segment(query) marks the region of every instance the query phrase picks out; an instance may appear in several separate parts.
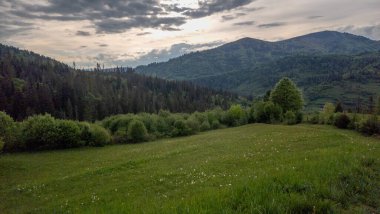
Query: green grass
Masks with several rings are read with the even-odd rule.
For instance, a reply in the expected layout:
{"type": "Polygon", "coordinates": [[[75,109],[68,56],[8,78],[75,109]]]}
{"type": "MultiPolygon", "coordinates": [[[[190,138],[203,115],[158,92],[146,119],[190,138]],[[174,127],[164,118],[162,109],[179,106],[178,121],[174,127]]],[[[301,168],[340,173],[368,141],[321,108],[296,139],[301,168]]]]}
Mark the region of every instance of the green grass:
{"type": "Polygon", "coordinates": [[[36,153],[10,154],[0,156],[0,213],[64,213],[68,212],[81,213],[231,213],[323,213],[334,212],[359,213],[380,212],[380,139],[364,137],[355,132],[340,130],[328,126],[306,125],[291,126],[255,124],[241,127],[212,131],[189,137],[170,139],[135,145],[118,145],[101,148],[87,148],[36,153]]]}

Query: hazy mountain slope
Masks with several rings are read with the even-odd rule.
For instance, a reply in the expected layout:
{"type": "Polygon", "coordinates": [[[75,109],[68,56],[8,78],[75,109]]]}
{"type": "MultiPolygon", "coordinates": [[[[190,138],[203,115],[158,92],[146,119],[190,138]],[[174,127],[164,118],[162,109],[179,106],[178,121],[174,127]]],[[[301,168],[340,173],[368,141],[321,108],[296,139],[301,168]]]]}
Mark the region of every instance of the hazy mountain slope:
{"type": "Polygon", "coordinates": [[[137,71],[147,75],[162,77],[168,79],[173,79],[188,80],[214,76],[227,73],[251,69],[263,63],[269,62],[286,56],[290,56],[296,54],[355,54],[380,50],[380,43],[367,38],[350,34],[330,31],[324,31],[322,32],[314,33],[278,42],[268,42],[260,40],[248,38],[244,38],[234,42],[226,44],[216,48],[200,52],[191,53],[177,58],[172,59],[167,62],[155,63],[145,66],[140,66],[136,68],[137,71]]]}
{"type": "Polygon", "coordinates": [[[358,97],[365,105],[370,96],[377,97],[380,93],[380,52],[369,53],[356,55],[300,55],[285,57],[269,63],[255,67],[249,70],[220,75],[215,77],[197,79],[193,81],[199,84],[207,86],[231,91],[247,95],[257,96],[262,94],[271,89],[280,78],[286,76],[292,78],[303,91],[309,108],[321,107],[327,101],[335,101],[339,99],[343,101],[348,106],[352,108],[356,106],[358,97]]]}
{"type": "Polygon", "coordinates": [[[163,63],[159,63],[138,67],[137,71],[147,75],[157,76],[169,79],[186,79],[206,86],[235,92],[246,95],[260,96],[272,87],[283,76],[291,77],[303,88],[307,99],[308,108],[320,107],[326,101],[344,100],[349,107],[354,108],[360,98],[365,104],[369,96],[375,96],[380,93],[379,67],[380,61],[380,42],[371,40],[367,38],[350,34],[330,31],[324,31],[277,42],[269,42],[248,38],[241,39],[210,50],[188,54],[163,63]]]}

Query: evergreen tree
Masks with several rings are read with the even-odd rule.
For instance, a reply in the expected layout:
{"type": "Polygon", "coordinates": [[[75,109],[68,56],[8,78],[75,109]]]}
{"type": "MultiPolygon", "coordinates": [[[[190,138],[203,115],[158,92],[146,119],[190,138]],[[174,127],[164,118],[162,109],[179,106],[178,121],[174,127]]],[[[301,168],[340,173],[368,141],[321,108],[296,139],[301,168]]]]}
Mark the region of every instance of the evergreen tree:
{"type": "Polygon", "coordinates": [[[335,113],[339,112],[343,112],[343,109],[342,104],[339,100],[335,107],[335,113]]]}

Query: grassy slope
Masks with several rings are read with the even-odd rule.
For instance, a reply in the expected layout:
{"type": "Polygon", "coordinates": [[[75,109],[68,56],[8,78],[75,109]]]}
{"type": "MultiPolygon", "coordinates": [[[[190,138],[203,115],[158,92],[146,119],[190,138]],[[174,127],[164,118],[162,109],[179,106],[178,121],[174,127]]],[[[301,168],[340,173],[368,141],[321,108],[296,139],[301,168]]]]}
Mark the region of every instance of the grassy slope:
{"type": "Polygon", "coordinates": [[[373,138],[366,138],[354,132],[339,130],[331,127],[302,125],[297,126],[263,125],[256,124],[241,127],[208,132],[189,137],[165,140],[137,145],[120,145],[101,148],[90,148],[29,154],[0,155],[0,209],[2,213],[31,211],[36,212],[70,211],[93,213],[94,211],[111,213],[126,212],[151,212],[158,211],[166,213],[179,212],[209,212],[213,213],[230,212],[280,212],[342,210],[355,213],[370,210],[380,212],[379,156],[380,152],[380,140],[373,138]]]}

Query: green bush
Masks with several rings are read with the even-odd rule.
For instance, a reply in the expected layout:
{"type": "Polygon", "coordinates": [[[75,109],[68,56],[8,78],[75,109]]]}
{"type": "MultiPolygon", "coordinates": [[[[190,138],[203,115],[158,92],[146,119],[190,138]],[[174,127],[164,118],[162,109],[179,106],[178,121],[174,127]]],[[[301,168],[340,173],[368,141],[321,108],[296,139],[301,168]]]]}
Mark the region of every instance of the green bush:
{"type": "Polygon", "coordinates": [[[81,131],[77,123],[73,121],[65,120],[56,120],[55,123],[56,127],[55,132],[56,130],[56,134],[53,134],[57,137],[50,143],[57,146],[51,148],[70,148],[83,146],[83,145],[80,140],[81,135],[81,131]]]}
{"type": "Polygon", "coordinates": [[[120,129],[114,133],[113,138],[113,143],[118,144],[123,144],[128,142],[127,131],[127,129],[120,129]]]}
{"type": "Polygon", "coordinates": [[[58,138],[57,133],[58,133],[57,126],[55,119],[48,114],[44,115],[39,115],[28,117],[21,125],[22,139],[26,149],[31,151],[33,150],[37,150],[54,149],[59,147],[57,139],[58,138]]]}
{"type": "Polygon", "coordinates": [[[190,129],[185,121],[186,120],[181,119],[176,121],[175,120],[174,127],[174,128],[172,136],[186,136],[190,134],[190,129]]]}
{"type": "Polygon", "coordinates": [[[239,105],[234,105],[230,107],[230,108],[227,112],[225,120],[226,125],[231,126],[237,126],[245,124],[248,122],[246,114],[242,107],[239,105]]]}
{"type": "Polygon", "coordinates": [[[102,127],[96,124],[91,124],[89,131],[90,133],[91,139],[88,143],[89,146],[94,146],[98,147],[106,145],[110,143],[111,139],[111,137],[108,131],[102,127]]]}
{"type": "Polygon", "coordinates": [[[15,124],[13,118],[12,118],[4,112],[0,111],[0,138],[4,139],[3,140],[3,143],[12,143],[10,142],[14,140],[13,131],[14,133],[15,124]]]}
{"type": "Polygon", "coordinates": [[[129,142],[135,143],[142,142],[146,140],[147,140],[148,134],[147,130],[143,122],[142,122],[138,120],[132,120],[129,125],[128,128],[127,135],[129,142]]]}
{"type": "Polygon", "coordinates": [[[323,124],[327,124],[332,125],[334,123],[334,119],[335,107],[333,104],[328,102],[324,106],[322,112],[320,116],[320,123],[323,124]]]}
{"type": "Polygon", "coordinates": [[[221,128],[221,124],[220,124],[219,120],[213,120],[211,124],[211,128],[213,129],[217,129],[221,128]]]}
{"type": "Polygon", "coordinates": [[[206,131],[211,129],[211,126],[209,122],[207,121],[209,120],[206,120],[201,124],[200,129],[202,131],[206,131]]]}
{"type": "Polygon", "coordinates": [[[3,149],[5,144],[0,136],[0,153],[4,152],[3,151],[3,149]]]}
{"type": "Polygon", "coordinates": [[[200,130],[200,125],[198,120],[191,118],[190,118],[185,121],[186,125],[189,129],[189,133],[188,133],[189,135],[198,133],[200,130]]]}
{"type": "Polygon", "coordinates": [[[288,125],[293,125],[297,123],[296,118],[297,120],[296,115],[293,111],[287,111],[284,115],[284,122],[288,125]]]}
{"type": "Polygon", "coordinates": [[[254,115],[256,122],[263,123],[271,123],[280,122],[282,119],[282,110],[280,106],[274,104],[274,103],[270,101],[266,102],[262,101],[260,101],[255,104],[255,110],[254,115]]]}
{"type": "Polygon", "coordinates": [[[360,132],[366,135],[369,135],[380,134],[380,124],[377,118],[377,117],[374,116],[368,119],[364,122],[360,124],[360,129],[359,127],[360,132]]]}
{"type": "Polygon", "coordinates": [[[253,105],[252,108],[251,106],[248,110],[248,114],[247,112],[248,116],[248,123],[254,123],[255,121],[255,109],[253,105]]]}
{"type": "Polygon", "coordinates": [[[318,124],[320,120],[319,117],[319,113],[317,112],[315,112],[313,113],[307,117],[307,122],[313,124],[318,124]]]}
{"type": "Polygon", "coordinates": [[[347,129],[349,125],[351,122],[350,118],[345,114],[340,114],[335,117],[334,125],[338,128],[343,129],[347,129]]]}
{"type": "Polygon", "coordinates": [[[299,111],[295,113],[296,117],[296,123],[298,124],[303,122],[304,118],[304,116],[302,112],[299,111]]]}
{"type": "Polygon", "coordinates": [[[157,123],[158,117],[156,115],[144,113],[142,113],[138,115],[138,119],[142,121],[144,124],[149,134],[150,133],[155,133],[157,129],[157,123]]]}
{"type": "Polygon", "coordinates": [[[347,128],[350,129],[355,130],[359,130],[360,128],[359,118],[358,118],[357,114],[353,114],[355,115],[350,119],[350,122],[347,128]]]}
{"type": "Polygon", "coordinates": [[[125,115],[120,115],[117,117],[116,117],[110,122],[109,127],[108,129],[112,132],[110,133],[114,133],[118,130],[122,128],[128,128],[130,122],[135,119],[135,115],[131,114],[127,114],[125,115]]]}
{"type": "Polygon", "coordinates": [[[172,130],[171,129],[170,125],[168,124],[166,119],[162,117],[159,117],[157,120],[156,124],[156,128],[157,132],[156,136],[162,136],[162,137],[166,136],[170,136],[172,130]]]}

